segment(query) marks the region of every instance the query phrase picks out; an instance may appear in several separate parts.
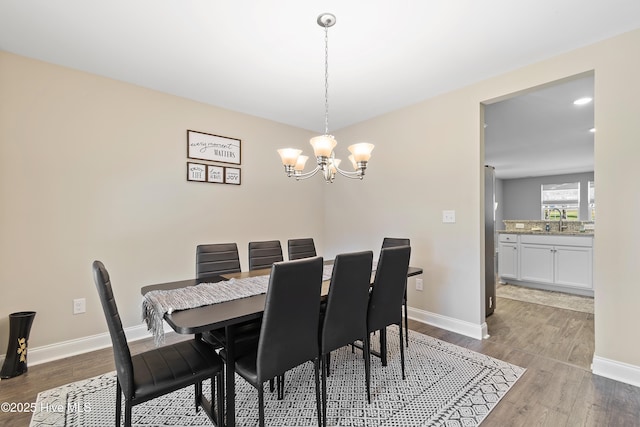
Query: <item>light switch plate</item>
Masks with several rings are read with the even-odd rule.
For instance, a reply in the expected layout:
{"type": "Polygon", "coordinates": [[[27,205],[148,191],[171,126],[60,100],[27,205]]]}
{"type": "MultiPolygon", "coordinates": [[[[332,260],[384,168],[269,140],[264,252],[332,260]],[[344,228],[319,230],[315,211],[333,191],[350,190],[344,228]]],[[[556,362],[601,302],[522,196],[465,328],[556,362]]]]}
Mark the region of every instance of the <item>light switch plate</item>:
{"type": "Polygon", "coordinates": [[[442,213],[442,222],[445,223],[455,223],[455,210],[443,210],[442,213]]]}

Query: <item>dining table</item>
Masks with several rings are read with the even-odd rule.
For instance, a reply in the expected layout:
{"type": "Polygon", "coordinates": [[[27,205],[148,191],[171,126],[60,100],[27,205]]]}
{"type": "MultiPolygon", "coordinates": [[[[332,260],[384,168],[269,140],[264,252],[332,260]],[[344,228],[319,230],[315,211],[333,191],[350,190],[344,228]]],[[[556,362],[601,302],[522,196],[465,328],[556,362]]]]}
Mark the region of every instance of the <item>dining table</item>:
{"type": "MultiPolygon", "coordinates": [[[[266,297],[264,293],[208,305],[165,313],[163,319],[176,333],[181,334],[193,335],[199,340],[202,334],[215,329],[224,328],[226,337],[225,383],[226,421],[226,427],[235,427],[235,351],[234,346],[236,326],[251,320],[262,318],[266,297]]],[[[142,286],[141,291],[143,296],[151,291],[180,289],[205,283],[213,283],[228,280],[269,275],[272,269],[268,268],[244,272],[230,273],[198,279],[190,279],[142,286]]],[[[215,425],[215,415],[212,403],[202,394],[200,405],[215,425]]],[[[380,355],[383,365],[386,365],[386,331],[380,331],[380,355]]],[[[422,268],[409,266],[407,277],[423,274],[422,268]]],[[[330,280],[323,280],[321,294],[324,299],[329,291],[330,280]]],[[[331,265],[333,261],[325,261],[325,265],[331,265]]]]}

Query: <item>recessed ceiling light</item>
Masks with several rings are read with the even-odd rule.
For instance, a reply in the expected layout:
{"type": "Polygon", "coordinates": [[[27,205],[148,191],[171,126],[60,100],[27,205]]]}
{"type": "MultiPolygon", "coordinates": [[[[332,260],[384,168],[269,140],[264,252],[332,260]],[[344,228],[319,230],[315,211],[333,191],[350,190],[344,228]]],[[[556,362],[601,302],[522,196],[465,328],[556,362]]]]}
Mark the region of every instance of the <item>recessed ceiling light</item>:
{"type": "Polygon", "coordinates": [[[584,105],[590,103],[593,99],[590,97],[583,97],[578,99],[573,102],[574,105],[584,105]]]}
{"type": "Polygon", "coordinates": [[[589,132],[594,133],[596,132],[596,130],[594,126],[593,128],[589,129],[589,132]]]}

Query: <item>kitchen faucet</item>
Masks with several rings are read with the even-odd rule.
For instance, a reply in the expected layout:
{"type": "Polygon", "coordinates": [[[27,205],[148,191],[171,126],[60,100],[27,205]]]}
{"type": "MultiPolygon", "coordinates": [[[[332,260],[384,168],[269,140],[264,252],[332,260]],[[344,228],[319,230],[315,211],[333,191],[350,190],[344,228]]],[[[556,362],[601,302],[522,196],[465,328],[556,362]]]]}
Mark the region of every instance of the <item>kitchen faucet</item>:
{"type": "Polygon", "coordinates": [[[561,210],[557,208],[552,208],[549,212],[557,211],[559,215],[558,227],[558,231],[561,232],[568,227],[566,226],[564,226],[563,223],[563,216],[561,210]]]}

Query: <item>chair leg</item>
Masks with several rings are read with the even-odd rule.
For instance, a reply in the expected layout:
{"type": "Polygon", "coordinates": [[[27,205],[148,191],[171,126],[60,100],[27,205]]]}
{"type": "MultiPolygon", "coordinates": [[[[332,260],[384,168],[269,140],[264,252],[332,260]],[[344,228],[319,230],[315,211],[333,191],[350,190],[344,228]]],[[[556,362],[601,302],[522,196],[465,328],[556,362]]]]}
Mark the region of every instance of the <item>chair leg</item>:
{"type": "Polygon", "coordinates": [[[275,388],[275,383],[273,378],[269,380],[269,386],[270,392],[274,392],[275,388]]]}
{"type": "Polygon", "coordinates": [[[365,367],[365,377],[367,396],[367,400],[369,404],[371,403],[370,388],[370,353],[369,334],[367,333],[363,340],[363,348],[365,367]]]}
{"type": "Polygon", "coordinates": [[[330,376],[330,368],[331,354],[330,352],[326,354],[326,375],[327,377],[330,376]]]}
{"type": "MultiPolygon", "coordinates": [[[[218,408],[217,415],[217,425],[221,427],[224,425],[224,374],[222,370],[218,375],[216,383],[217,389],[216,391],[217,395],[216,399],[218,408]]],[[[213,383],[212,385],[212,403],[213,401],[213,383]]]]}
{"type": "Polygon", "coordinates": [[[408,329],[408,312],[407,301],[408,303],[407,296],[407,283],[405,283],[404,305],[404,315],[405,333],[406,347],[408,348],[409,344],[408,329]]]}
{"type": "Polygon", "coordinates": [[[130,400],[126,399],[125,400],[125,421],[124,423],[125,427],[131,427],[132,425],[132,405],[130,400]]]}
{"type": "Polygon", "coordinates": [[[202,397],[202,382],[198,382],[194,384],[195,394],[194,392],[195,400],[195,410],[196,414],[198,413],[201,399],[202,397]]]}
{"type": "MultiPolygon", "coordinates": [[[[315,358],[314,361],[315,386],[316,397],[316,401],[318,424],[319,427],[322,425],[322,419],[324,418],[326,422],[326,413],[323,418],[322,413],[320,397],[319,371],[319,367],[320,363],[318,358],[315,358]]],[[[326,403],[324,406],[326,407],[326,403]]]]}
{"type": "Polygon", "coordinates": [[[399,336],[400,340],[399,341],[400,345],[401,363],[402,375],[402,379],[405,380],[405,374],[404,353],[403,336],[402,319],[399,326],[399,336]]]}
{"type": "Polygon", "coordinates": [[[323,354],[321,357],[320,369],[321,371],[321,380],[322,402],[322,426],[326,427],[327,423],[327,396],[326,379],[328,370],[326,366],[327,359],[327,355],[323,354]]]}
{"type": "Polygon", "coordinates": [[[264,398],[263,385],[259,383],[258,388],[258,394],[259,416],[259,425],[260,427],[264,427],[265,425],[264,412],[264,398]]]}
{"type": "Polygon", "coordinates": [[[276,377],[277,393],[277,399],[279,400],[283,400],[284,396],[284,394],[285,374],[284,373],[276,377]]]}
{"type": "Polygon", "coordinates": [[[115,422],[116,427],[120,427],[121,423],[121,408],[122,392],[121,387],[118,380],[116,380],[117,384],[116,395],[116,424],[115,422]]]}

